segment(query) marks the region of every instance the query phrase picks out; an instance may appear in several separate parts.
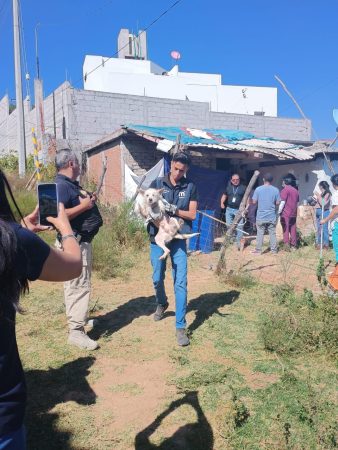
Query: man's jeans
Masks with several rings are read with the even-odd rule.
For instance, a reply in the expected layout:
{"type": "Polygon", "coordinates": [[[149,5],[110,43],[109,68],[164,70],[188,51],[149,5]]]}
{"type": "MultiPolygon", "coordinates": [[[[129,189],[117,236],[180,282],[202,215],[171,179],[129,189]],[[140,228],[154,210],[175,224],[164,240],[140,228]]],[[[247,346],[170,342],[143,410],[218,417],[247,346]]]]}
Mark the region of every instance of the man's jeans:
{"type": "Polygon", "coordinates": [[[25,450],[26,448],[26,444],[25,429],[23,425],[20,428],[14,432],[1,436],[0,437],[0,450],[25,450]]]}
{"type": "MultiPolygon", "coordinates": [[[[323,227],[323,245],[328,246],[329,246],[329,238],[328,223],[323,224],[325,225],[320,225],[320,222],[322,218],[322,212],[321,208],[316,208],[316,222],[317,226],[316,239],[316,244],[318,245],[320,244],[321,236],[321,227],[323,227]]],[[[326,218],[330,213],[329,209],[323,212],[323,217],[326,218]]]]}
{"type": "Polygon", "coordinates": [[[270,242],[270,248],[271,252],[277,252],[277,248],[276,227],[276,222],[263,222],[257,221],[256,223],[257,229],[256,250],[261,251],[262,249],[263,242],[265,229],[267,228],[269,234],[270,242]]]}
{"type": "MultiPolygon", "coordinates": [[[[187,263],[186,240],[174,240],[167,244],[166,244],[170,250],[170,254],[172,265],[172,274],[174,283],[174,287],[176,307],[176,328],[186,328],[186,321],[185,319],[187,303],[187,263]]],[[[157,303],[161,305],[165,305],[167,301],[167,297],[165,291],[164,283],[166,267],[166,260],[159,260],[159,257],[163,254],[163,250],[154,243],[150,243],[150,255],[153,272],[153,281],[157,303]]]]}
{"type": "MultiPolygon", "coordinates": [[[[233,221],[239,210],[227,206],[226,211],[226,223],[228,227],[233,223],[233,221]]],[[[243,235],[242,231],[244,223],[243,224],[243,219],[242,217],[238,223],[236,230],[236,241],[238,248],[240,245],[240,241],[243,235]]]]}

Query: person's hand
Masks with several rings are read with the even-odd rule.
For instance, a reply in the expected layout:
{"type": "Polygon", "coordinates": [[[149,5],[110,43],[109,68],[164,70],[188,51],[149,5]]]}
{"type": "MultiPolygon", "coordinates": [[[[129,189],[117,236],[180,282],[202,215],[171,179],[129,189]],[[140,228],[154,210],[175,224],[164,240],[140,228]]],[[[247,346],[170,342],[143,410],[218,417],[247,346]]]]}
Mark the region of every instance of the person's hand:
{"type": "Polygon", "coordinates": [[[39,223],[39,209],[37,204],[33,212],[26,216],[24,218],[21,222],[21,225],[31,231],[35,233],[47,230],[51,228],[52,227],[41,225],[39,223]]]}
{"type": "Polygon", "coordinates": [[[326,219],[322,219],[321,221],[320,219],[320,224],[323,225],[327,222],[326,219]]]}
{"type": "Polygon", "coordinates": [[[69,221],[68,217],[65,211],[64,205],[61,203],[59,203],[58,216],[56,217],[57,218],[48,216],[46,219],[49,222],[58,230],[61,235],[72,234],[73,232],[71,227],[69,221]]]}
{"type": "Polygon", "coordinates": [[[175,215],[178,209],[179,208],[175,205],[170,203],[164,199],[162,200],[165,208],[165,211],[170,214],[175,215]]]}
{"type": "Polygon", "coordinates": [[[88,196],[82,197],[80,195],[79,199],[81,206],[82,206],[87,210],[93,208],[95,201],[91,196],[87,195],[88,196]]]}

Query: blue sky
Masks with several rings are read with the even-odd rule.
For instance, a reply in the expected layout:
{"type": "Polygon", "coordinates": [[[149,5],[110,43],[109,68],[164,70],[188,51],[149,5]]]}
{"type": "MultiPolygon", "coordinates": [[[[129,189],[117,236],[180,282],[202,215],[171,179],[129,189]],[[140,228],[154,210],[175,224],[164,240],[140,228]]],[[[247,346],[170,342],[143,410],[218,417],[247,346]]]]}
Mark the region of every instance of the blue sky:
{"type": "MultiPolygon", "coordinates": [[[[172,66],[170,51],[174,49],[181,52],[180,69],[184,71],[222,73],[223,84],[244,84],[262,86],[279,86],[273,75],[279,75],[300,104],[307,117],[311,119],[319,138],[334,138],[336,126],[332,118],[332,109],[338,106],[338,59],[336,55],[338,4],[338,0],[209,0],[183,0],[148,31],[148,42],[149,58],[168,69],[172,66]]],[[[68,77],[75,87],[82,87],[82,64],[86,54],[110,56],[116,51],[117,35],[120,28],[128,28],[135,31],[146,26],[172,4],[175,0],[128,0],[124,2],[113,0],[60,0],[56,2],[37,0],[33,1],[21,0],[28,68],[33,80],[35,73],[35,49],[34,30],[38,22],[39,51],[41,76],[44,81],[45,94],[49,93],[68,77]]],[[[0,0],[0,96],[7,92],[14,99],[14,69],[11,0],[0,0]]],[[[292,117],[301,117],[292,102],[280,87],[278,94],[279,116],[292,117]]]]}

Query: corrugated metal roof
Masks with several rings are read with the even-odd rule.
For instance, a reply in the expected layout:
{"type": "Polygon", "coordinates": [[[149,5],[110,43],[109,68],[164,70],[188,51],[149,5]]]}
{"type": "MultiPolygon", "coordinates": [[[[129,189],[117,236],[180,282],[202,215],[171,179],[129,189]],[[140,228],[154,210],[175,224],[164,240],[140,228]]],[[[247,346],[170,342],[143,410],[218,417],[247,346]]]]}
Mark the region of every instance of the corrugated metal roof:
{"type": "Polygon", "coordinates": [[[198,129],[182,127],[153,127],[141,125],[129,125],[124,128],[145,138],[159,143],[163,142],[162,150],[167,151],[170,149],[170,141],[174,147],[178,134],[181,138],[180,143],[190,147],[205,147],[223,150],[249,152],[255,152],[272,155],[282,160],[287,159],[311,160],[316,152],[307,149],[305,150],[303,146],[274,139],[270,137],[266,137],[258,138],[250,133],[236,130],[216,129],[198,129]]]}

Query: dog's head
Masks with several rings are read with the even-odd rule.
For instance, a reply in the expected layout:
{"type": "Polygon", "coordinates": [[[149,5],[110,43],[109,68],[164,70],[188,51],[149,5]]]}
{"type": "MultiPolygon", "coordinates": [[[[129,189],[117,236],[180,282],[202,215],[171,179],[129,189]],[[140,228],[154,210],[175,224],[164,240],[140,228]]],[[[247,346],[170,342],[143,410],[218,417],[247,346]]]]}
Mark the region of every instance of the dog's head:
{"type": "Polygon", "coordinates": [[[149,188],[145,190],[139,189],[138,191],[143,197],[145,202],[148,206],[152,206],[158,203],[161,198],[161,195],[163,191],[163,189],[159,189],[149,188]]]}

